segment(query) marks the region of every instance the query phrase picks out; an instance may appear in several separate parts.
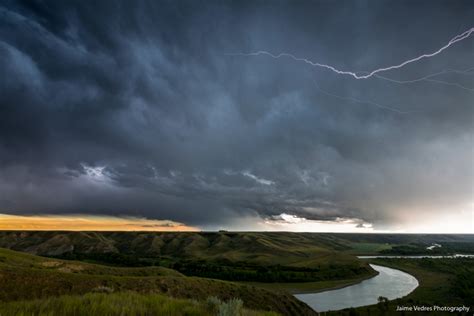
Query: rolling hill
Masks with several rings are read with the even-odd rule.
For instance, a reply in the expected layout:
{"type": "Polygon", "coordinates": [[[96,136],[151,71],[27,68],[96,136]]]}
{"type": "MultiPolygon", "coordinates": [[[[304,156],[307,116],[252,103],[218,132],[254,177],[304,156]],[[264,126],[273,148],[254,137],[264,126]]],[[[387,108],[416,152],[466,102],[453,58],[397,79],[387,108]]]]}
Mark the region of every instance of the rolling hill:
{"type": "Polygon", "coordinates": [[[5,249],[0,249],[0,298],[1,306],[9,302],[40,299],[41,300],[64,295],[83,295],[96,292],[116,293],[131,292],[142,295],[155,294],[162,294],[170,297],[203,301],[211,297],[216,297],[224,301],[239,299],[243,301],[244,308],[271,311],[286,315],[313,315],[314,311],[288,293],[271,291],[252,286],[223,281],[193,277],[187,277],[173,270],[160,267],[136,267],[128,268],[112,267],[75,261],[46,258],[5,249]]]}
{"type": "Polygon", "coordinates": [[[373,271],[368,264],[345,252],[351,249],[348,242],[329,234],[268,233],[252,232],[241,233],[231,232],[212,233],[208,232],[173,233],[139,232],[0,232],[0,247],[22,251],[37,255],[126,266],[159,266],[172,268],[188,276],[196,276],[235,281],[274,282],[302,282],[349,279],[373,275],[373,271]]]}

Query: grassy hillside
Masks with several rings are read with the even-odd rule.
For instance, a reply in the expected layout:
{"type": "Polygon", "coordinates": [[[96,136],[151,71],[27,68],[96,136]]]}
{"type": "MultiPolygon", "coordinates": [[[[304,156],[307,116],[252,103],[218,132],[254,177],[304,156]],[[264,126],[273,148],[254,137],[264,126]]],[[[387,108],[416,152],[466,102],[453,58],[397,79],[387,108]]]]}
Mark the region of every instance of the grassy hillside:
{"type": "Polygon", "coordinates": [[[303,264],[326,257],[336,252],[363,253],[374,254],[397,246],[416,245],[426,252],[441,251],[443,247],[427,251],[426,246],[437,243],[453,250],[474,250],[474,235],[412,234],[352,234],[318,233],[262,232],[177,232],[68,232],[46,231],[0,231],[0,247],[27,252],[38,255],[53,256],[72,254],[117,254],[143,258],[159,258],[164,261],[175,258],[238,262],[242,261],[263,264],[285,264],[294,265],[303,264]]]}
{"type": "Polygon", "coordinates": [[[186,277],[173,270],[159,267],[111,267],[81,262],[46,258],[36,256],[5,249],[0,249],[0,301],[7,302],[22,300],[43,299],[61,295],[81,295],[93,292],[132,292],[146,295],[159,293],[178,298],[190,298],[198,300],[206,300],[210,295],[226,301],[236,298],[241,299],[246,308],[278,312],[284,315],[296,314],[301,315],[314,315],[313,311],[306,305],[287,293],[271,291],[255,287],[228,282],[194,277],[186,277]]]}
{"type": "MultiPolygon", "coordinates": [[[[26,252],[22,253],[0,248],[0,303],[6,313],[24,305],[32,308],[39,304],[45,308],[61,309],[63,305],[86,304],[88,297],[95,302],[89,304],[115,304],[124,293],[133,293],[136,305],[146,309],[150,295],[165,295],[173,298],[198,300],[177,304],[187,310],[199,310],[199,315],[206,315],[207,299],[214,296],[224,301],[240,298],[247,310],[261,310],[277,312],[284,315],[311,315],[315,314],[307,305],[295,299],[288,291],[298,292],[315,291],[348,285],[373,275],[367,261],[356,259],[355,254],[374,254],[412,251],[430,254],[440,250],[444,253],[463,252],[467,254],[474,244],[474,235],[411,235],[279,233],[236,233],[230,232],[206,233],[96,232],[11,232],[0,232],[0,246],[26,252]],[[434,243],[442,245],[432,251],[425,248],[434,243]],[[216,279],[240,281],[235,283],[216,279]],[[109,296],[98,293],[106,291],[109,296]],[[20,303],[23,299],[31,302],[20,303]]],[[[467,302],[465,297],[472,297],[472,258],[454,261],[387,259],[376,259],[377,263],[402,269],[414,274],[420,281],[420,288],[399,302],[433,304],[451,296],[459,302],[467,302]]],[[[386,312],[397,300],[382,306],[375,306],[340,312],[348,314],[386,312]]]]}
{"type": "Polygon", "coordinates": [[[126,266],[161,266],[175,269],[186,275],[237,281],[266,282],[309,282],[350,279],[371,275],[373,271],[368,265],[349,254],[340,251],[350,251],[349,243],[334,235],[328,234],[265,233],[234,233],[230,232],[216,233],[194,233],[98,232],[0,232],[0,246],[45,256],[126,266]]]}
{"type": "Polygon", "coordinates": [[[369,254],[431,254],[474,253],[474,235],[388,234],[344,234],[322,233],[258,232],[182,232],[178,233],[140,232],[26,232],[2,231],[0,235],[0,247],[12,249],[50,257],[99,263],[118,266],[158,266],[170,268],[186,275],[242,282],[285,283],[315,283],[308,288],[318,288],[326,282],[335,282],[339,284],[371,276],[375,272],[364,262],[357,259],[354,255],[369,254]],[[426,248],[434,243],[442,246],[430,250],[426,248]]]}
{"type": "Polygon", "coordinates": [[[210,260],[226,260],[234,262],[243,261],[247,262],[271,264],[275,262],[281,264],[292,264],[300,262],[304,259],[314,259],[327,256],[331,251],[349,249],[347,245],[341,244],[339,238],[330,235],[287,233],[268,233],[254,232],[243,233],[225,232],[221,233],[195,232],[164,233],[150,232],[57,232],[33,231],[17,232],[1,231],[0,236],[0,247],[24,251],[34,254],[51,256],[72,253],[115,253],[128,254],[143,257],[174,257],[210,260]]]}
{"type": "Polygon", "coordinates": [[[35,271],[44,270],[55,272],[74,273],[93,275],[126,276],[184,276],[177,271],[163,267],[135,267],[131,268],[123,267],[108,266],[77,261],[61,260],[55,260],[0,248],[0,268],[4,269],[8,269],[12,267],[19,268],[34,269],[35,271]]]}
{"type": "Polygon", "coordinates": [[[22,301],[0,304],[0,315],[7,316],[29,315],[42,316],[66,316],[70,315],[79,316],[88,316],[93,315],[110,316],[123,315],[132,316],[159,315],[178,316],[187,315],[206,316],[217,315],[266,316],[277,316],[277,313],[251,310],[243,308],[241,300],[231,300],[226,303],[214,298],[210,298],[205,301],[200,301],[185,299],[176,299],[162,295],[154,294],[149,294],[145,295],[132,292],[110,294],[98,293],[92,293],[81,296],[66,296],[54,297],[40,300],[22,301]]]}

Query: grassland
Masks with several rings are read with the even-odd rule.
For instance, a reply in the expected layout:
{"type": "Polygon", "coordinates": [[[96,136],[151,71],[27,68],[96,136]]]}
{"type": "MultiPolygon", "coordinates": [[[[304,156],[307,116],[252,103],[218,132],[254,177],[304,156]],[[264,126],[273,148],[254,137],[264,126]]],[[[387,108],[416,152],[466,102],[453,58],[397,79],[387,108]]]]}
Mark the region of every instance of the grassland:
{"type": "Polygon", "coordinates": [[[247,316],[275,316],[280,315],[274,312],[256,311],[243,308],[241,300],[233,300],[226,302],[222,302],[214,298],[210,298],[205,301],[199,301],[187,299],[177,299],[157,294],[139,294],[131,292],[109,294],[101,293],[91,293],[84,295],[65,296],[53,297],[41,300],[21,301],[0,304],[0,315],[5,316],[25,316],[29,315],[42,316],[49,316],[56,315],[66,316],[70,315],[79,316],[88,316],[92,315],[111,316],[123,315],[130,316],[154,316],[158,315],[177,316],[187,315],[192,316],[232,315],[247,316]]]}
{"type": "Polygon", "coordinates": [[[0,232],[0,246],[29,253],[59,258],[126,266],[159,266],[171,268],[186,275],[234,281],[284,283],[311,282],[320,282],[353,279],[372,275],[373,271],[368,265],[345,251],[350,250],[349,243],[336,236],[328,234],[268,233],[235,233],[231,232],[215,233],[157,233],[131,232],[125,233],[107,232],[0,232]]]}
{"type": "Polygon", "coordinates": [[[352,243],[351,246],[352,249],[348,252],[355,254],[361,255],[368,254],[375,254],[392,249],[392,245],[387,243],[365,242],[359,242],[357,243],[352,243]]]}
{"type": "MultiPolygon", "coordinates": [[[[474,244],[474,235],[407,235],[361,234],[264,233],[204,232],[180,233],[118,232],[0,232],[0,246],[11,249],[0,249],[0,311],[8,312],[29,313],[19,307],[32,308],[43,305],[44,313],[60,310],[66,306],[113,305],[124,295],[136,301],[125,303],[138,306],[135,312],[147,315],[147,308],[156,309],[147,303],[154,295],[166,305],[176,306],[178,313],[204,315],[215,313],[206,303],[209,297],[216,297],[225,302],[240,298],[247,315],[270,312],[286,315],[315,315],[307,305],[295,299],[290,293],[314,292],[346,286],[375,275],[367,261],[359,260],[355,255],[402,254],[406,251],[427,254],[469,253],[474,244]],[[443,245],[431,251],[425,248],[434,243],[443,245]],[[106,289],[109,294],[96,293],[106,289]]],[[[473,297],[474,283],[470,277],[474,272],[464,266],[474,265],[472,261],[450,261],[443,265],[441,261],[397,259],[376,259],[371,262],[402,269],[416,276],[420,281],[420,287],[406,298],[380,305],[342,311],[335,314],[358,314],[367,315],[390,314],[396,304],[422,303],[433,304],[445,301],[468,302],[467,297],[473,297]]]]}
{"type": "Polygon", "coordinates": [[[115,263],[122,257],[124,265],[161,265],[183,259],[202,260],[212,262],[245,262],[262,265],[273,265],[271,264],[306,266],[332,255],[351,254],[379,254],[385,252],[397,253],[397,247],[411,247],[422,253],[450,253],[455,252],[474,253],[474,235],[398,234],[350,234],[316,233],[264,232],[184,232],[178,233],[138,232],[68,232],[46,231],[0,231],[0,247],[43,256],[67,256],[100,261],[108,260],[106,256],[100,258],[99,254],[110,254],[115,263]],[[429,251],[425,248],[435,243],[443,246],[429,251]]]}
{"type": "Polygon", "coordinates": [[[364,262],[357,259],[355,255],[400,254],[447,254],[459,252],[474,252],[474,237],[470,235],[428,235],[348,234],[321,234],[278,232],[274,233],[266,232],[221,232],[217,233],[205,232],[173,233],[125,232],[0,232],[0,246],[8,248],[51,257],[129,267],[157,266],[170,268],[185,275],[232,281],[255,283],[268,287],[290,290],[294,292],[303,292],[343,286],[354,283],[374,275],[374,271],[364,262]],[[432,250],[425,249],[433,243],[443,245],[432,250]]]}
{"type": "Polygon", "coordinates": [[[286,315],[314,315],[313,311],[306,305],[287,293],[271,291],[260,288],[223,281],[194,277],[187,277],[170,269],[158,267],[111,267],[82,262],[45,258],[4,249],[0,249],[0,301],[2,305],[8,302],[27,300],[48,299],[52,297],[67,295],[82,295],[107,289],[112,293],[131,292],[143,295],[156,294],[163,294],[170,297],[202,301],[213,295],[224,301],[235,299],[241,299],[245,308],[258,310],[271,311],[286,315]]]}

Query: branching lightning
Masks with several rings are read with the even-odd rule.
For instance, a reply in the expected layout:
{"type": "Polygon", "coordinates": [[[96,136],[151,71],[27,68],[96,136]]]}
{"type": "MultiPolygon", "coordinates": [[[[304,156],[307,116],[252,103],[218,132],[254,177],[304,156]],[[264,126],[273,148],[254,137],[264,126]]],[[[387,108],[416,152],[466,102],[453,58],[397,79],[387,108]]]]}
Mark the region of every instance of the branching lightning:
{"type": "Polygon", "coordinates": [[[378,78],[389,81],[394,83],[403,84],[408,84],[423,81],[431,82],[450,86],[454,86],[462,89],[467,91],[474,92],[474,89],[464,86],[458,83],[456,83],[445,81],[432,79],[424,78],[417,80],[404,80],[406,81],[401,80],[397,80],[385,77],[379,76],[377,76],[378,78]]]}
{"type": "Polygon", "coordinates": [[[422,59],[429,58],[437,55],[447,49],[454,44],[463,40],[469,37],[474,31],[474,27],[473,27],[454,37],[446,44],[434,52],[428,53],[423,54],[411,59],[409,59],[399,64],[376,69],[365,74],[359,74],[355,72],[339,70],[333,66],[312,61],[308,59],[299,57],[289,53],[281,53],[276,55],[267,51],[261,51],[250,53],[231,53],[226,55],[241,56],[254,56],[265,55],[277,59],[284,57],[290,58],[296,61],[300,61],[308,64],[314,67],[326,68],[338,74],[351,76],[356,79],[367,79],[377,75],[379,73],[386,72],[392,70],[401,68],[409,64],[413,63],[422,59]]]}
{"type": "Polygon", "coordinates": [[[414,79],[406,80],[398,80],[390,78],[385,77],[380,75],[375,75],[375,77],[393,82],[403,84],[410,83],[414,83],[427,80],[434,77],[445,74],[454,73],[468,75],[473,75],[472,70],[474,70],[474,67],[473,67],[466,70],[462,70],[448,69],[435,73],[418,78],[414,79]]]}
{"type": "MultiPolygon", "coordinates": [[[[460,70],[448,69],[418,78],[409,80],[398,80],[379,75],[381,73],[400,68],[423,59],[433,57],[441,53],[452,45],[469,37],[474,33],[474,27],[471,28],[462,33],[455,36],[445,45],[433,52],[423,54],[395,65],[379,68],[371,71],[355,72],[342,70],[330,65],[312,61],[308,59],[299,57],[289,53],[281,53],[276,55],[267,51],[260,51],[248,53],[230,53],[225,55],[236,56],[258,56],[262,55],[271,57],[275,59],[286,57],[298,62],[302,62],[310,65],[316,67],[328,69],[337,74],[349,76],[357,80],[375,78],[399,84],[410,84],[418,82],[425,81],[446,85],[458,87],[467,91],[474,92],[473,88],[466,87],[461,84],[434,79],[433,78],[440,75],[451,73],[455,73],[469,75],[473,74],[474,67],[466,70],[460,70]]],[[[332,97],[347,101],[372,105],[380,108],[401,114],[407,114],[419,111],[403,111],[394,107],[382,105],[373,101],[338,95],[324,90],[319,86],[315,79],[314,83],[319,92],[332,97]]]]}
{"type": "Polygon", "coordinates": [[[461,70],[457,70],[449,69],[445,70],[429,75],[420,78],[407,80],[398,80],[391,78],[386,77],[379,75],[375,75],[376,78],[382,79],[391,82],[399,84],[410,84],[423,81],[431,82],[441,84],[458,87],[467,91],[474,92],[474,89],[462,85],[458,83],[449,82],[435,79],[430,79],[432,78],[441,75],[450,73],[454,73],[468,75],[474,74],[470,71],[474,70],[474,67],[463,71],[461,70]]]}
{"type": "Polygon", "coordinates": [[[337,95],[322,89],[315,80],[313,80],[317,90],[326,95],[337,98],[342,100],[347,101],[365,104],[373,105],[382,109],[388,110],[400,114],[405,114],[414,113],[418,111],[403,111],[399,109],[393,107],[387,106],[368,100],[363,100],[351,97],[337,95]]]}

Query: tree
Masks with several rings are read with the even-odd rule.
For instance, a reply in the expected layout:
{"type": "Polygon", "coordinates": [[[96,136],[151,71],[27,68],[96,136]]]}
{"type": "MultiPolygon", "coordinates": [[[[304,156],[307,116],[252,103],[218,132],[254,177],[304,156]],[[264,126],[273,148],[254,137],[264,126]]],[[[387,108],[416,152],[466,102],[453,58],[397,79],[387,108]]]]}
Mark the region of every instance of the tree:
{"type": "Polygon", "coordinates": [[[378,305],[379,309],[383,310],[387,310],[388,308],[388,302],[389,302],[388,298],[381,296],[379,296],[377,300],[378,300],[378,305]]]}

